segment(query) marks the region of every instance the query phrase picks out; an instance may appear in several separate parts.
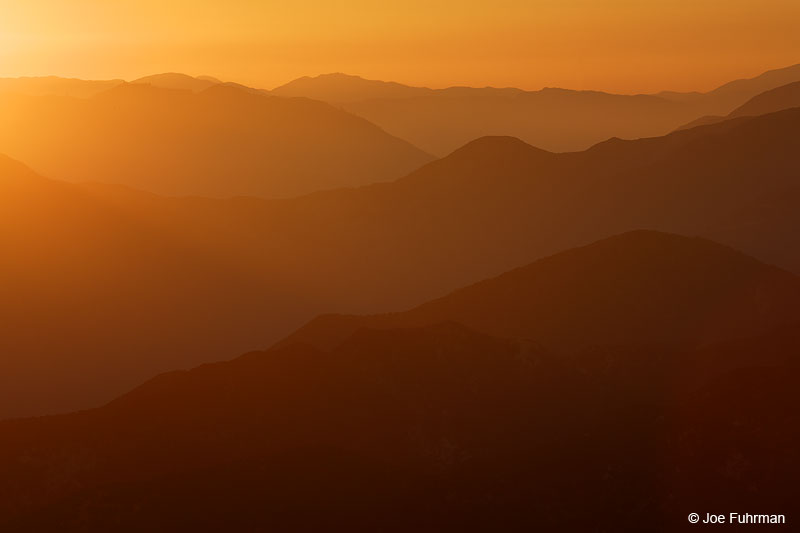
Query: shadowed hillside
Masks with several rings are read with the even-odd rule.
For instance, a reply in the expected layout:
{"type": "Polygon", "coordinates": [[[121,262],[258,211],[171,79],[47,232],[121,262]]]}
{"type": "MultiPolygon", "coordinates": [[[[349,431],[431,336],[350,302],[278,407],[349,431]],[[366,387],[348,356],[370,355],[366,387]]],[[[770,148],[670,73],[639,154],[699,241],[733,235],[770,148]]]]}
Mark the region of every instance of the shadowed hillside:
{"type": "Polygon", "coordinates": [[[724,115],[729,113],[748,100],[762,93],[800,80],[800,63],[783,68],[771,70],[753,78],[736,80],[727,83],[708,93],[682,93],[666,92],[658,93],[658,96],[679,101],[694,101],[702,103],[705,114],[724,115]]]}
{"type": "Polygon", "coordinates": [[[730,116],[733,118],[743,116],[755,116],[774,112],[794,107],[800,107],[800,82],[795,82],[790,84],[776,88],[761,94],[753,98],[732,112],[730,116]]]}
{"type": "Polygon", "coordinates": [[[4,286],[1,301],[3,359],[2,416],[52,412],[96,405],[156,372],[193,365],[269,345],[320,313],[370,314],[407,309],[479,280],[495,276],[554,253],[626,231],[645,228],[710,238],[796,273],[800,272],[797,158],[800,140],[800,109],[751,118],[742,118],[653,139],[607,142],[579,154],[551,154],[510,138],[483,138],[394,182],[325,192],[288,200],[165,198],[119,187],[71,185],[39,178],[9,162],[0,169],[0,246],[15,252],[3,256],[0,275],[15,282],[4,286]]]}
{"type": "Polygon", "coordinates": [[[368,122],[320,102],[272,97],[226,84],[214,87],[212,82],[185,77],[197,83],[213,85],[197,92],[164,89],[143,83],[121,85],[87,100],[53,97],[0,95],[0,111],[5,119],[0,130],[0,145],[6,154],[22,160],[48,176],[78,182],[93,181],[122,184],[171,195],[199,194],[224,197],[242,195],[274,197],[295,195],[328,188],[360,185],[400,177],[433,158],[405,142],[390,136],[368,122]]]}
{"type": "Polygon", "coordinates": [[[566,1],[306,1],[0,0],[0,77],[0,95],[0,533],[716,533],[791,531],[800,475],[800,147],[800,0],[566,1]]]}
{"type": "Polygon", "coordinates": [[[327,315],[317,318],[281,343],[305,342],[324,349],[334,346],[361,327],[386,329],[429,325],[451,320],[495,336],[533,339],[550,349],[571,350],[594,345],[664,343],[696,344],[757,334],[788,322],[800,321],[800,278],[709,241],[653,232],[638,231],[603,240],[586,247],[570,250],[454,292],[405,312],[363,317],[327,315]]]}
{"type": "Polygon", "coordinates": [[[566,360],[530,345],[484,336],[454,323],[425,328],[384,331],[360,330],[327,352],[299,344],[245,355],[233,361],[162,375],[102,408],[81,413],[0,423],[0,523],[16,531],[175,531],[347,529],[353,531],[529,530],[533,527],[636,529],[647,520],[655,531],[674,531],[697,506],[748,505],[778,513],[790,505],[790,487],[798,473],[794,453],[800,437],[793,421],[800,345],[797,325],[748,340],[685,351],[670,347],[628,346],[596,348],[566,360]]]}
{"type": "Polygon", "coordinates": [[[266,324],[293,326],[296,309],[275,285],[271,290],[248,263],[242,240],[254,245],[255,238],[246,239],[247,227],[235,224],[236,207],[227,208],[224,221],[215,219],[214,209],[190,208],[188,218],[182,200],[171,200],[123,189],[105,188],[98,190],[41,178],[19,164],[4,158],[0,159],[0,242],[5,252],[0,260],[0,276],[4,281],[0,293],[0,417],[75,409],[96,405],[157,371],[195,365],[199,354],[205,360],[223,357],[232,346],[252,347],[252,337],[266,324]]]}
{"type": "Polygon", "coordinates": [[[765,92],[752,98],[726,116],[725,117],[712,115],[702,117],[678,129],[686,129],[698,126],[717,123],[732,118],[747,116],[755,116],[779,111],[795,107],[800,107],[800,82],[795,82],[765,92]]]}

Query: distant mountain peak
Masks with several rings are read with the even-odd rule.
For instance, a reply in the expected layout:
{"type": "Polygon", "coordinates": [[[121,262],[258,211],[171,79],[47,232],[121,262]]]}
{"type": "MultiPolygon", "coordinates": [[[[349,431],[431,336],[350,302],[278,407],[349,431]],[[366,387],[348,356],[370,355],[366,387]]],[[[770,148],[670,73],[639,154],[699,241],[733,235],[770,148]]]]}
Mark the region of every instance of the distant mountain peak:
{"type": "Polygon", "coordinates": [[[331,102],[350,102],[380,98],[406,98],[429,93],[431,89],[420,87],[413,87],[390,81],[383,81],[367,79],[359,76],[337,72],[317,75],[313,77],[305,76],[291,81],[272,90],[274,94],[281,96],[301,96],[331,102]]]}
{"type": "Polygon", "coordinates": [[[137,79],[132,81],[131,83],[145,83],[150,81],[159,80],[193,80],[198,79],[183,73],[173,72],[167,72],[165,73],[156,74],[143,77],[137,79]]]}
{"type": "Polygon", "coordinates": [[[361,76],[349,74],[341,72],[333,72],[331,73],[326,73],[320,74],[316,76],[310,77],[307,76],[301,79],[334,79],[349,80],[358,81],[356,80],[365,81],[372,81],[365,78],[361,76]]]}
{"type": "Polygon", "coordinates": [[[193,77],[186,74],[174,72],[151,75],[134,80],[130,84],[148,84],[159,88],[189,90],[195,92],[203,90],[219,83],[219,81],[209,77],[199,78],[193,77]]]}
{"type": "Polygon", "coordinates": [[[487,156],[485,155],[500,157],[515,154],[523,154],[529,156],[535,154],[551,156],[556,155],[551,152],[538,148],[527,143],[516,137],[510,136],[483,136],[467,143],[453,152],[447,157],[454,158],[477,156],[487,156]]]}

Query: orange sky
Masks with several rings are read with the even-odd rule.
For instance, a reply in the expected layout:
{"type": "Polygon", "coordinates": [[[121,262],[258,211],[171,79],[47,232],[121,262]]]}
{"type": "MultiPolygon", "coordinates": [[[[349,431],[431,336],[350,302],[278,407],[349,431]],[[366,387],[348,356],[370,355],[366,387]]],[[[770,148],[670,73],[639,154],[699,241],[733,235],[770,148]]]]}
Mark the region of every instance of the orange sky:
{"type": "Polygon", "coordinates": [[[620,92],[650,92],[664,89],[707,90],[729,80],[800,62],[800,0],[401,0],[222,0],[0,0],[0,76],[41,75],[51,74],[87,78],[131,78],[166,71],[207,74],[268,89],[299,76],[338,71],[376,78],[437,87],[452,85],[591,88],[620,92]]]}

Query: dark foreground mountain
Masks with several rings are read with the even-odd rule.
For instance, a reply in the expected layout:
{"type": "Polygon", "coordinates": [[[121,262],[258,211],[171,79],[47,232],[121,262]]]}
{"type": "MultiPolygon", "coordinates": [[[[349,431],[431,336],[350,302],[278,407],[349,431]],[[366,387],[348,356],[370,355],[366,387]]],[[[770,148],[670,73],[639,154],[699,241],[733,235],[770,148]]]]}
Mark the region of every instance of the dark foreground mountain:
{"type": "Polygon", "coordinates": [[[327,352],[298,343],[191,370],[162,375],[100,409],[75,414],[0,423],[0,526],[16,532],[123,531],[342,531],[633,530],[673,531],[685,526],[688,513],[725,508],[787,514],[792,508],[793,486],[799,473],[794,451],[800,443],[796,414],[800,327],[791,325],[756,338],[685,351],[667,346],[600,347],[559,358],[531,344],[492,338],[451,323],[417,329],[379,331],[361,329],[327,352]]]}
{"type": "Polygon", "coordinates": [[[302,342],[329,349],[360,328],[380,328],[417,327],[453,320],[482,332],[502,337],[532,339],[552,350],[572,350],[595,345],[676,343],[694,345],[762,333],[779,325],[800,320],[800,278],[786,271],[766,265],[733,250],[705,240],[647,231],[637,231],[607,239],[543,259],[529,265],[459,290],[405,312],[371,316],[321,316],[291,335],[284,343],[302,342]]]}
{"type": "Polygon", "coordinates": [[[160,371],[187,367],[270,345],[321,313],[370,314],[407,309],[482,279],[492,277],[557,252],[630,230],[644,228],[709,238],[796,273],[800,272],[800,192],[797,154],[800,150],[800,109],[751,118],[746,117],[653,139],[607,142],[579,154],[551,154],[511,138],[484,138],[395,182],[320,193],[290,200],[165,198],[117,187],[73,185],[46,180],[8,161],[0,169],[0,245],[6,252],[0,259],[0,277],[14,281],[3,285],[0,306],[1,417],[96,406],[160,371]]]}
{"type": "Polygon", "coordinates": [[[733,81],[709,93],[660,93],[656,95],[620,95],[594,91],[579,91],[555,88],[530,91],[513,88],[488,88],[455,87],[440,89],[407,86],[339,74],[302,78],[275,89],[273,93],[288,96],[304,96],[333,103],[369,120],[396,135],[431,153],[442,156],[476,138],[489,135],[511,135],[541,148],[559,152],[583,150],[610,137],[635,138],[662,135],[702,116],[726,114],[755,95],[800,79],[800,65],[767,72],[753,79],[733,81]]]}
{"type": "Polygon", "coordinates": [[[318,101],[272,97],[253,90],[179,75],[161,75],[116,87],[88,99],[0,94],[0,111],[4,118],[0,133],[0,144],[5,154],[22,160],[51,177],[77,182],[111,182],[171,195],[197,194],[225,197],[243,195],[272,197],[296,195],[322,189],[364,184],[398,178],[430,161],[432,157],[360,118],[318,101]],[[188,87],[195,91],[167,89],[158,86],[188,87]]]}

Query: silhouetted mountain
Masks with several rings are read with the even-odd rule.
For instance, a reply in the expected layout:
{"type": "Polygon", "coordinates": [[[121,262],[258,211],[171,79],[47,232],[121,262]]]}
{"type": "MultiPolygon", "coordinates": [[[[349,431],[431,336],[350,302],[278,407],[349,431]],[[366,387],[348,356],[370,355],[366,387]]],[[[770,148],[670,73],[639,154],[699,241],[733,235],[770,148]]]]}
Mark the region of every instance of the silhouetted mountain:
{"type": "MultiPolygon", "coordinates": [[[[264,307],[283,308],[291,317],[293,304],[257,282],[241,254],[226,255],[227,246],[217,239],[239,240],[247,228],[215,229],[214,211],[192,210],[190,215],[180,206],[193,203],[188,200],[168,200],[147,194],[113,188],[94,189],[41,178],[20,164],[3,157],[0,161],[0,241],[5,252],[0,263],[0,278],[4,279],[0,309],[0,417],[66,410],[96,405],[154,372],[195,365],[198,354],[223,356],[232,346],[253,347],[249,340],[240,345],[236,338],[247,339],[265,323],[282,322],[281,316],[264,314],[264,307]],[[220,337],[192,334],[207,329],[220,337]],[[198,346],[200,336],[207,347],[198,346]]],[[[235,207],[224,218],[231,223],[235,207]]]]}
{"type": "Polygon", "coordinates": [[[233,82],[225,82],[218,85],[222,85],[220,86],[235,88],[240,90],[251,94],[262,95],[271,95],[270,91],[263,89],[257,89],[233,82]]]}
{"type": "Polygon", "coordinates": [[[617,95],[599,92],[548,88],[537,91],[523,91],[516,89],[474,88],[450,88],[436,91],[429,95],[398,99],[374,99],[345,104],[344,108],[364,118],[434,154],[444,155],[474,138],[489,135],[512,135],[536,146],[555,151],[569,151],[580,150],[613,136],[626,137],[641,137],[661,134],[697,115],[696,111],[658,97],[643,95],[617,95]]]}
{"type": "Polygon", "coordinates": [[[165,73],[138,78],[130,83],[135,84],[145,84],[160,88],[169,89],[188,90],[194,92],[198,92],[221,83],[217,80],[205,78],[195,77],[180,73],[165,73]]]}
{"type": "Polygon", "coordinates": [[[183,90],[170,90],[139,83],[119,86],[87,100],[65,98],[0,95],[0,111],[5,119],[0,130],[0,144],[6,154],[24,161],[49,176],[77,182],[92,181],[118,183],[162,193],[178,195],[193,194],[220,196],[248,195],[289,196],[327,188],[352,186],[400,177],[433,158],[362,119],[312,100],[269,97],[228,84],[213,86],[196,94],[183,90]]]}
{"type": "Polygon", "coordinates": [[[790,84],[776,88],[756,96],[735,110],[729,115],[730,117],[755,116],[779,111],[795,107],[800,107],[800,82],[795,82],[790,84]]]}
{"type": "Polygon", "coordinates": [[[388,82],[364,79],[358,76],[353,76],[340,73],[332,73],[311,77],[302,77],[276,88],[271,91],[274,95],[289,97],[306,97],[333,103],[343,103],[380,98],[407,98],[415,96],[426,95],[433,93],[432,89],[421,87],[412,87],[394,82],[388,82]]]}
{"type": "Polygon", "coordinates": [[[724,116],[714,115],[706,115],[691,121],[675,130],[677,131],[694,128],[696,127],[714,124],[721,122],[728,118],[724,116]]]}
{"type": "Polygon", "coordinates": [[[392,183],[323,192],[289,200],[165,198],[116,187],[78,186],[40,179],[40,185],[0,193],[1,249],[15,250],[0,261],[0,278],[13,280],[0,299],[1,357],[0,417],[93,406],[159,371],[189,366],[269,345],[321,313],[370,314],[407,309],[482,279],[492,277],[560,251],[633,229],[644,228],[709,238],[800,274],[800,190],[797,186],[800,110],[788,110],[637,141],[611,140],[579,154],[551,154],[510,138],[483,138],[392,183]]]}
{"type": "Polygon", "coordinates": [[[758,95],[749,100],[726,116],[710,116],[702,117],[683,126],[678,129],[688,129],[693,127],[712,124],[733,118],[745,116],[755,116],[779,111],[796,107],[800,107],[800,82],[795,82],[766,92],[758,95]]]}
{"type": "Polygon", "coordinates": [[[57,96],[66,96],[80,98],[88,98],[124,83],[122,79],[101,81],[95,80],[67,79],[53,76],[42,77],[0,78],[0,92],[6,92],[38,96],[52,95],[57,96]]]}
{"type": "Polygon", "coordinates": [[[475,138],[490,135],[512,135],[541,148],[556,151],[582,150],[609,137],[636,138],[665,134],[699,117],[726,114],[755,95],[790,82],[800,81],[800,64],[786,69],[770,71],[750,80],[736,80],[706,94],[665,92],[654,95],[617,95],[593,91],[576,91],[552,88],[535,91],[514,89],[454,87],[436,90],[383,82],[339,74],[301,78],[274,90],[276,94],[308,97],[337,104],[431,153],[444,155],[475,138]]]}
{"type": "MultiPolygon", "coordinates": [[[[88,80],[63,78],[54,76],[39,77],[0,78],[0,92],[9,92],[34,96],[42,96],[47,95],[89,98],[125,83],[123,79],[105,80],[88,80]]],[[[129,83],[136,84],[146,84],[162,88],[187,90],[198,92],[211,86],[224,83],[219,80],[210,76],[203,76],[193,77],[179,73],[166,73],[139,78],[129,83]]]]}
{"type": "Polygon", "coordinates": [[[532,339],[550,349],[567,350],[595,345],[632,343],[637,344],[671,343],[696,344],[757,334],[788,322],[800,322],[800,278],[783,270],[766,265],[733,250],[708,241],[649,231],[637,231],[606,239],[584,247],[567,251],[465,288],[405,312],[371,316],[321,316],[292,335],[282,343],[304,342],[328,350],[362,327],[387,329],[429,325],[451,320],[495,336],[532,339]]]}
{"type": "Polygon", "coordinates": [[[607,347],[564,360],[527,344],[487,337],[453,323],[418,329],[359,331],[328,352],[297,344],[246,355],[232,361],[162,375],[100,409],[75,414],[0,423],[0,524],[14,531],[241,531],[264,530],[433,531],[563,529],[633,530],[648,522],[648,530],[672,531],[684,526],[687,513],[720,505],[749,506],[762,512],[783,512],[790,508],[798,467],[794,458],[800,435],[795,424],[800,326],[790,326],[755,339],[688,351],[652,346],[607,347]]]}
{"type": "Polygon", "coordinates": [[[203,76],[197,76],[196,79],[211,82],[215,84],[220,84],[225,83],[219,79],[215,77],[206,75],[201,75],[203,76]]]}
{"type": "Polygon", "coordinates": [[[701,103],[706,115],[726,115],[748,100],[762,93],[800,80],[800,63],[787,67],[768,71],[754,78],[736,80],[725,84],[714,90],[704,94],[692,93],[671,93],[667,92],[659,93],[658,96],[678,101],[689,101],[701,103]]]}

